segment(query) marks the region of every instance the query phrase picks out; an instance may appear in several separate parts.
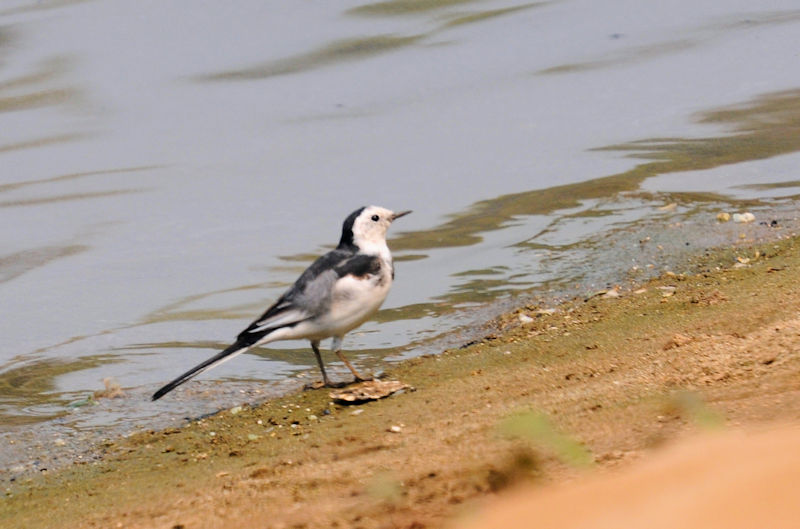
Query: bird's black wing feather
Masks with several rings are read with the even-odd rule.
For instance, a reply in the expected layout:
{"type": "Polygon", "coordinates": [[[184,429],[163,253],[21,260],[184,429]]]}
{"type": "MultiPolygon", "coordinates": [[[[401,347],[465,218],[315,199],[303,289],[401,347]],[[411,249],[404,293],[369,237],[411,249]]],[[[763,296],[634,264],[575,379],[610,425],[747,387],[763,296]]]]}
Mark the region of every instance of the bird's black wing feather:
{"type": "Polygon", "coordinates": [[[151,400],[156,401],[177,387],[203,372],[212,368],[247,350],[249,346],[238,341],[229,347],[183,374],[170,382],[161,388],[152,395],[151,400]]]}
{"type": "Polygon", "coordinates": [[[374,255],[361,254],[357,254],[348,259],[343,261],[336,265],[334,269],[339,277],[347,275],[352,275],[356,277],[365,277],[365,276],[379,273],[381,268],[381,262],[379,257],[374,255]]]}

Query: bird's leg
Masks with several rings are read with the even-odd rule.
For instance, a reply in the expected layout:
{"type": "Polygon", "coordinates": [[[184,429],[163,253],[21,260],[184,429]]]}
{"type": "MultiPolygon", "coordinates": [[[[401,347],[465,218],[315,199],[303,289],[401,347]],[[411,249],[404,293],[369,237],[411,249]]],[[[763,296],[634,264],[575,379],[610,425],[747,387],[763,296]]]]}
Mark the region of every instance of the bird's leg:
{"type": "Polygon", "coordinates": [[[321,386],[319,382],[308,384],[305,389],[317,389],[320,387],[330,387],[335,388],[344,386],[346,383],[332,383],[327,376],[322,359],[319,349],[319,341],[311,341],[311,346],[315,354],[319,367],[321,371],[323,380],[321,386]]]}
{"type": "MultiPolygon", "coordinates": [[[[322,374],[323,382],[323,386],[329,386],[330,382],[327,376],[319,349],[319,341],[311,341],[311,346],[315,355],[317,361],[322,374]]],[[[309,385],[312,387],[319,383],[313,383],[309,385]]]]}
{"type": "Polygon", "coordinates": [[[344,363],[354,376],[356,382],[370,381],[374,379],[371,377],[362,377],[356,370],[343,354],[341,350],[342,341],[342,337],[334,337],[332,344],[331,343],[332,348],[341,361],[344,363]]]}

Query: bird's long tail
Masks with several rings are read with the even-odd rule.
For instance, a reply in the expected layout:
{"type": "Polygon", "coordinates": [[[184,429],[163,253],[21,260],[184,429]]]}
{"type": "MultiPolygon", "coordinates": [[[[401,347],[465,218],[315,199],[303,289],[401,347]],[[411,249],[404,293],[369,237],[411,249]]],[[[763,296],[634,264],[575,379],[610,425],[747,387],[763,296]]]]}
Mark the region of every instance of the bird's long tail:
{"type": "Polygon", "coordinates": [[[210,369],[227,361],[249,349],[253,345],[237,341],[229,347],[183,374],[167,384],[154,393],[152,397],[152,401],[158,400],[166,394],[192,378],[210,369]]]}

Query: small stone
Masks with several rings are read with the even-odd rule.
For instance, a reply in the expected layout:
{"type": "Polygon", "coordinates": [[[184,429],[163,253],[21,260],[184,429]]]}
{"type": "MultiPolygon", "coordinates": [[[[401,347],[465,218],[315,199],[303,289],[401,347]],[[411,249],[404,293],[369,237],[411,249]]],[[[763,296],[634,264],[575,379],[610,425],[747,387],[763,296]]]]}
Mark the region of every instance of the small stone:
{"type": "Polygon", "coordinates": [[[692,342],[693,338],[685,335],[679,334],[675,334],[663,347],[664,350],[668,350],[674,348],[678,348],[688,344],[692,342]]]}
{"type": "Polygon", "coordinates": [[[736,212],[732,217],[734,222],[741,223],[750,223],[756,220],[755,215],[749,212],[745,212],[740,214],[736,212]]]}
{"type": "Polygon", "coordinates": [[[230,413],[233,415],[235,415],[241,412],[243,408],[241,407],[243,406],[237,406],[230,409],[230,413]]]}
{"type": "Polygon", "coordinates": [[[253,441],[258,440],[261,436],[254,434],[250,433],[252,434],[248,434],[248,440],[253,441]]]}
{"type": "Polygon", "coordinates": [[[402,428],[400,426],[396,425],[392,425],[388,430],[389,432],[394,433],[398,433],[402,432],[402,428]]]}
{"type": "Polygon", "coordinates": [[[729,213],[725,212],[721,212],[716,215],[716,217],[717,221],[722,223],[727,222],[731,219],[731,215],[729,213]]]}
{"type": "Polygon", "coordinates": [[[618,289],[614,288],[609,290],[602,295],[602,297],[607,299],[612,298],[618,298],[620,297],[620,293],[618,289]]]}
{"type": "Polygon", "coordinates": [[[67,444],[65,440],[61,438],[56,438],[53,442],[54,445],[59,446],[64,446],[67,444]]]}
{"type": "Polygon", "coordinates": [[[521,313],[518,316],[518,317],[521,323],[525,324],[530,323],[534,321],[531,317],[521,313]]]}
{"type": "Polygon", "coordinates": [[[358,409],[351,412],[351,415],[358,415],[364,412],[364,410],[362,409],[358,409]]]}

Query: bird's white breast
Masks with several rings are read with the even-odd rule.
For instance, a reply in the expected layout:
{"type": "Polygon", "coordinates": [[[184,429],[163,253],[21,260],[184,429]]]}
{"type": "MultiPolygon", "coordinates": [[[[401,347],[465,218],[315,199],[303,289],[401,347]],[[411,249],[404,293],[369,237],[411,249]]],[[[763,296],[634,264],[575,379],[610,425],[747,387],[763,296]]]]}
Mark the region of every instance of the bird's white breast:
{"type": "Polygon", "coordinates": [[[324,325],[335,330],[334,334],[343,334],[360,325],[378,310],[388,295],[392,282],[392,274],[391,261],[387,262],[382,258],[382,265],[379,273],[359,277],[351,275],[343,276],[336,281],[333,289],[330,310],[324,319],[324,325]]]}

